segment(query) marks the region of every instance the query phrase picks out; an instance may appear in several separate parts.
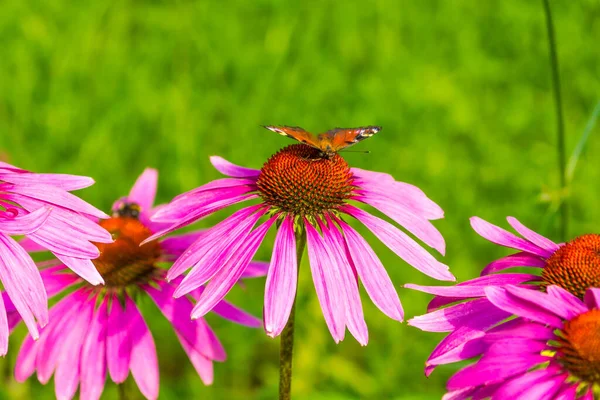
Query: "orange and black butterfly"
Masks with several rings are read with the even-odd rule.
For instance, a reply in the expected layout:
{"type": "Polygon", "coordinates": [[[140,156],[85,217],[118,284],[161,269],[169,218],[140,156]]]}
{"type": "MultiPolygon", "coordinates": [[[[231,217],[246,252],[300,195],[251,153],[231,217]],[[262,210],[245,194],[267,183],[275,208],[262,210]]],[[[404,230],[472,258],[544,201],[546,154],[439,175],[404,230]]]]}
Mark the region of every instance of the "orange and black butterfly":
{"type": "Polygon", "coordinates": [[[279,126],[264,126],[269,130],[294,139],[320,150],[323,154],[329,158],[341,150],[372,136],[381,130],[381,127],[376,126],[372,126],[353,128],[336,128],[317,135],[311,133],[299,127],[279,126]]]}

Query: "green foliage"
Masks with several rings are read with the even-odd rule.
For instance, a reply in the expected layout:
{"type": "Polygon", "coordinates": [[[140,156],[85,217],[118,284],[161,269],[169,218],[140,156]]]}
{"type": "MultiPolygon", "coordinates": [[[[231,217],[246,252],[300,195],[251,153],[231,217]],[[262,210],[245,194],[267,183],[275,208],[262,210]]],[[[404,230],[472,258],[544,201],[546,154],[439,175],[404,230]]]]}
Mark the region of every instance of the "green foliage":
{"type": "MultiPolygon", "coordinates": [[[[446,262],[460,281],[475,277],[486,263],[507,253],[478,237],[469,227],[468,218],[474,214],[506,227],[505,215],[517,216],[525,224],[556,240],[558,231],[550,202],[557,198],[556,135],[543,12],[541,2],[401,1],[391,0],[365,1],[175,1],[143,0],[70,2],[65,0],[3,2],[0,23],[0,157],[33,171],[76,173],[95,177],[97,184],[80,195],[107,211],[113,200],[124,194],[145,166],[160,169],[160,202],[220,176],[210,165],[207,156],[217,154],[237,163],[257,168],[288,140],[263,129],[260,124],[289,124],[320,132],[336,126],[383,125],[383,132],[355,147],[372,154],[348,153],[344,157],[354,166],[390,173],[398,179],[418,185],[445,210],[447,218],[436,223],[448,242],[446,262]]],[[[439,399],[455,366],[440,368],[427,380],[422,371],[424,361],[442,335],[428,334],[388,319],[363,297],[371,343],[363,349],[350,337],[336,346],[327,331],[314,291],[307,263],[300,273],[293,391],[296,399],[439,399]]],[[[236,326],[212,316],[208,318],[228,352],[228,362],[215,365],[215,384],[204,388],[167,323],[149,301],[145,313],[157,343],[161,366],[161,398],[273,399],[277,392],[278,343],[259,331],[236,326]]],[[[568,153],[572,152],[600,95],[598,43],[600,28],[594,19],[600,11],[597,1],[553,3],[562,79],[568,153]]],[[[571,235],[598,231],[600,190],[599,139],[591,134],[568,193],[572,211],[571,235]]],[[[423,313],[429,296],[400,288],[403,283],[436,284],[397,258],[371,235],[366,234],[397,286],[408,317],[423,313]]],[[[53,399],[51,384],[44,388],[32,378],[26,386],[16,384],[9,376],[24,330],[15,332],[4,369],[0,397],[53,399]]],[[[229,299],[257,314],[261,313],[264,279],[257,279],[229,294],[229,299]]],[[[220,213],[197,224],[200,228],[212,225],[227,213],[220,213]]],[[[118,389],[110,382],[103,398],[115,398],[118,389]]],[[[268,260],[271,248],[265,244],[257,258],[268,260]]]]}

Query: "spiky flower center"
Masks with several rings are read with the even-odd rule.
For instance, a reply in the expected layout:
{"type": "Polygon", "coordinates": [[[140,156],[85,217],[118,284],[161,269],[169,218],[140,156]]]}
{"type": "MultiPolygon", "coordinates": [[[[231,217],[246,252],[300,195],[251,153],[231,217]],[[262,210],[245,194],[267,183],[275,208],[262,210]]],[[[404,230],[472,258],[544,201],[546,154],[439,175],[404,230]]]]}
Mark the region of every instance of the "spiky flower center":
{"type": "Polygon", "coordinates": [[[133,284],[142,284],[150,281],[157,268],[156,264],[161,256],[161,249],[159,243],[155,240],[140,247],[140,243],[151,235],[151,231],[136,218],[132,217],[115,216],[109,219],[100,221],[100,225],[113,235],[114,243],[95,243],[100,251],[100,256],[92,261],[105,281],[105,288],[124,288],[133,284]]]}
{"type": "Polygon", "coordinates": [[[558,354],[559,360],[570,373],[576,377],[588,383],[600,383],[600,310],[595,309],[584,313],[565,323],[561,333],[559,354],[558,354]]]}
{"type": "Polygon", "coordinates": [[[327,211],[337,210],[351,196],[353,189],[353,176],[347,163],[338,153],[328,157],[323,157],[321,151],[304,144],[294,144],[286,147],[275,154],[264,164],[257,182],[258,188],[264,202],[285,212],[300,215],[318,216],[327,211]]]}
{"type": "Polygon", "coordinates": [[[588,287],[600,287],[600,235],[596,234],[587,234],[582,236],[578,237],[567,243],[559,249],[546,261],[546,265],[542,272],[543,286],[557,285],[567,290],[576,296],[582,299],[588,287]]]}

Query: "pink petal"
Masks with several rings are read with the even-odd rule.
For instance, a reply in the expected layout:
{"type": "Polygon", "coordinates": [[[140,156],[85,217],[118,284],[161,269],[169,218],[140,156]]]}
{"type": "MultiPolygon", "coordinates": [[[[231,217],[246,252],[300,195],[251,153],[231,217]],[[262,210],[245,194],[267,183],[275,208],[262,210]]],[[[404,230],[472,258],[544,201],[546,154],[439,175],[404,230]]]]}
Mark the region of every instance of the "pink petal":
{"type": "Polygon", "coordinates": [[[178,257],[180,256],[196,241],[207,231],[205,229],[200,231],[196,231],[185,233],[181,235],[175,235],[165,238],[160,242],[160,246],[163,252],[171,256],[178,257]]]}
{"type": "MultiPolygon", "coordinates": [[[[469,359],[481,354],[485,348],[482,340],[480,340],[485,334],[486,325],[478,329],[474,329],[468,326],[461,326],[447,335],[436,347],[426,362],[425,375],[429,376],[433,371],[436,366],[469,359]]],[[[490,327],[496,322],[490,322],[490,327]]]]}
{"type": "Polygon", "coordinates": [[[408,324],[428,332],[450,332],[462,326],[468,326],[473,329],[486,329],[490,326],[510,316],[509,312],[497,309],[492,303],[485,298],[478,299],[458,304],[423,315],[415,317],[408,321],[408,324]]]}
{"type": "Polygon", "coordinates": [[[238,196],[225,198],[211,203],[205,207],[201,207],[187,213],[184,212],[186,216],[173,225],[169,227],[157,232],[142,242],[142,245],[190,224],[225,207],[259,197],[255,194],[244,194],[238,196]]]}
{"type": "Polygon", "coordinates": [[[38,230],[47,220],[53,208],[46,206],[28,214],[11,218],[0,218],[0,232],[10,235],[24,235],[32,233],[38,230]]]}
{"type": "Polygon", "coordinates": [[[76,283],[81,282],[81,279],[76,275],[68,272],[63,265],[54,267],[39,271],[48,297],[52,297],[76,283]]]}
{"type": "Polygon", "coordinates": [[[275,222],[277,217],[272,217],[253,231],[242,245],[237,253],[232,255],[220,271],[211,279],[202,296],[198,301],[192,312],[192,318],[197,318],[201,317],[210,311],[228,292],[239,279],[250,261],[254,256],[271,225],[275,222]]]}
{"type": "Polygon", "coordinates": [[[128,376],[131,359],[132,337],[132,325],[133,323],[130,310],[126,311],[116,296],[112,296],[111,301],[111,307],[108,313],[106,343],[106,360],[109,373],[112,380],[118,384],[124,382],[128,376]]]}
{"type": "Polygon", "coordinates": [[[216,304],[212,311],[223,318],[236,323],[246,326],[250,327],[255,328],[261,327],[263,324],[262,320],[250,314],[228,302],[224,300],[216,304]]]}
{"type": "Polygon", "coordinates": [[[452,286],[424,286],[412,284],[406,284],[405,287],[427,293],[445,297],[462,298],[481,297],[485,296],[484,288],[487,286],[501,286],[511,284],[520,284],[526,282],[539,281],[540,277],[536,275],[519,273],[508,274],[488,275],[481,277],[452,286]]]}
{"type": "Polygon", "coordinates": [[[26,336],[19,351],[15,365],[15,370],[14,374],[16,382],[23,383],[34,373],[36,366],[37,349],[38,347],[39,341],[34,341],[30,335],[26,335],[26,336]]]}
{"type": "Polygon", "coordinates": [[[204,195],[200,196],[203,192],[209,192],[218,189],[236,188],[237,187],[247,186],[256,189],[256,179],[250,179],[225,178],[221,179],[217,179],[201,186],[176,196],[173,201],[188,200],[205,198],[201,196],[212,196],[212,193],[205,193],[204,195]]]}
{"type": "Polygon", "coordinates": [[[142,213],[148,213],[153,206],[156,195],[158,179],[158,170],[151,168],[146,168],[136,181],[129,193],[128,197],[128,201],[136,203],[140,206],[142,213]]]}
{"type": "Polygon", "coordinates": [[[305,225],[307,236],[307,245],[311,271],[316,291],[323,313],[326,323],[331,334],[336,343],[344,339],[345,329],[345,312],[343,300],[341,297],[341,290],[338,285],[340,284],[338,277],[329,264],[329,256],[325,247],[323,240],[315,229],[309,222],[305,220],[305,225]]]}
{"type": "Polygon", "coordinates": [[[429,276],[439,280],[454,281],[454,276],[449,272],[448,267],[444,264],[439,262],[406,234],[387,222],[353,206],[347,205],[340,210],[356,218],[360,221],[368,228],[388,247],[409,264],[429,276]]]}
{"type": "Polygon", "coordinates": [[[181,343],[183,348],[202,381],[206,385],[210,385],[213,383],[214,375],[213,364],[211,360],[207,358],[197,351],[184,339],[177,332],[177,336],[181,343]]]}
{"type": "Polygon", "coordinates": [[[549,239],[539,234],[528,228],[515,218],[510,216],[506,219],[512,227],[521,235],[526,239],[531,242],[535,245],[552,253],[559,249],[559,245],[555,243],[549,239]]]}
{"type": "MultiPolygon", "coordinates": [[[[508,291],[507,288],[493,287],[487,287],[486,290],[487,299],[497,307],[511,314],[514,314],[543,324],[547,324],[557,328],[562,328],[562,320],[553,312],[546,311],[538,304],[533,303],[528,300],[524,300],[519,296],[515,296],[512,291],[508,291]]],[[[539,296],[538,301],[544,301],[550,297],[544,294],[544,296],[539,296]]],[[[540,294],[540,292],[532,292],[540,294]]]]}
{"type": "Polygon", "coordinates": [[[218,339],[202,319],[194,320],[189,319],[192,311],[193,305],[187,297],[177,299],[173,298],[174,288],[169,284],[162,284],[159,289],[148,285],[143,287],[165,317],[173,326],[184,347],[187,346],[194,349],[205,357],[213,360],[224,361],[226,357],[224,349],[218,339]]]}
{"type": "Polygon", "coordinates": [[[472,228],[482,237],[496,244],[507,247],[520,250],[543,257],[549,257],[552,253],[524,239],[520,238],[509,232],[478,217],[472,217],[470,220],[472,228]]]}
{"type": "Polygon", "coordinates": [[[351,170],[355,178],[354,184],[358,187],[360,192],[370,196],[383,197],[395,202],[399,203],[413,211],[414,213],[430,220],[443,218],[444,214],[443,210],[434,202],[428,198],[422,190],[415,186],[407,183],[396,181],[391,175],[377,172],[364,170],[357,168],[352,168],[351,170]]]}
{"type": "Polygon", "coordinates": [[[21,248],[15,240],[0,233],[0,279],[5,289],[34,339],[38,339],[39,335],[36,323],[36,318],[42,327],[48,323],[48,315],[47,296],[38,270],[35,264],[28,254],[21,248]]]}
{"type": "Polygon", "coordinates": [[[72,191],[82,189],[90,186],[94,184],[94,180],[90,177],[62,174],[49,174],[27,173],[0,173],[0,180],[15,184],[41,184],[55,187],[67,191],[72,191]]]}
{"type": "Polygon", "coordinates": [[[36,364],[38,380],[43,384],[48,382],[58,364],[64,347],[69,345],[69,342],[65,340],[65,335],[72,330],[77,321],[77,317],[86,297],[81,290],[79,290],[65,297],[52,307],[50,311],[50,321],[53,321],[43,331],[41,336],[37,344],[37,351],[36,364]]]}
{"type": "Polygon", "coordinates": [[[56,254],[79,258],[85,258],[90,259],[97,258],[100,254],[99,249],[86,238],[81,236],[77,231],[70,229],[64,224],[53,221],[57,223],[47,223],[35,232],[28,235],[28,237],[40,245],[56,254]]]}
{"type": "Polygon", "coordinates": [[[86,202],[66,191],[48,185],[32,184],[15,184],[8,190],[11,192],[17,193],[31,198],[40,200],[48,203],[53,204],[78,212],[100,218],[108,218],[109,216],[86,202]]]}
{"type": "Polygon", "coordinates": [[[559,286],[554,285],[550,285],[547,289],[547,293],[558,301],[561,306],[563,305],[569,308],[569,310],[566,315],[568,315],[569,319],[574,317],[589,310],[587,306],[577,297],[572,294],[568,291],[564,289],[559,286]]]}
{"type": "Polygon", "coordinates": [[[59,254],[55,254],[56,257],[70,269],[82,278],[91,284],[94,285],[104,284],[104,280],[97,270],[93,263],[88,259],[83,259],[72,257],[67,256],[59,254]]]}
{"type": "Polygon", "coordinates": [[[600,289],[598,288],[589,288],[586,293],[584,297],[584,300],[587,306],[591,309],[597,308],[596,309],[600,308],[600,289]]]}
{"type": "Polygon", "coordinates": [[[0,296],[0,356],[5,356],[8,350],[8,345],[9,329],[7,315],[2,296],[0,296]]]}
{"type": "Polygon", "coordinates": [[[540,259],[539,257],[525,252],[521,252],[516,254],[510,255],[494,261],[489,264],[482,270],[481,275],[486,275],[503,270],[509,268],[521,266],[527,266],[531,267],[544,268],[546,264],[545,260],[540,259]]]}
{"type": "Polygon", "coordinates": [[[321,222],[320,225],[323,236],[325,247],[330,257],[331,267],[336,269],[339,277],[340,288],[343,296],[342,300],[344,303],[346,325],[351,333],[361,345],[366,346],[368,342],[368,330],[364,319],[364,315],[358,287],[358,282],[353,272],[353,268],[346,257],[345,244],[343,237],[334,225],[329,217],[327,217],[328,226],[321,222]]]}
{"type": "Polygon", "coordinates": [[[94,306],[94,299],[88,299],[74,316],[74,322],[72,326],[68,331],[64,331],[61,338],[65,342],[58,356],[55,374],[55,391],[57,399],[71,399],[75,394],[79,383],[81,350],[92,321],[94,306]]]}
{"type": "Polygon", "coordinates": [[[539,370],[529,372],[520,376],[518,376],[508,381],[501,386],[495,394],[497,398],[515,399],[522,398],[521,395],[530,387],[546,380],[556,374],[556,369],[548,369],[544,368],[539,370]]]}
{"type": "Polygon", "coordinates": [[[159,389],[159,380],[158,363],[155,345],[151,334],[143,318],[134,302],[127,296],[126,313],[131,321],[130,329],[131,345],[131,356],[130,367],[132,375],[140,390],[143,395],[150,400],[158,399],[159,389]]]}
{"type": "Polygon", "coordinates": [[[387,200],[377,200],[362,196],[354,198],[357,200],[368,204],[384,213],[419,239],[429,246],[435,249],[443,255],[445,254],[445,242],[443,237],[430,221],[423,217],[413,213],[398,203],[387,200]]]}
{"type": "Polygon", "coordinates": [[[238,166],[229,162],[223,158],[218,156],[211,156],[210,160],[214,167],[220,172],[225,175],[236,178],[257,178],[260,174],[260,170],[253,169],[244,167],[238,166]]]}
{"type": "Polygon", "coordinates": [[[264,327],[268,336],[275,337],[281,333],[287,322],[296,296],[297,276],[297,266],[296,243],[293,217],[288,215],[283,221],[280,227],[276,237],[270,266],[266,281],[264,303],[264,327]]]}
{"type": "Polygon", "coordinates": [[[336,219],[344,234],[348,251],[351,256],[352,262],[363,284],[365,289],[375,305],[386,315],[391,318],[399,321],[403,320],[404,313],[396,291],[384,267],[374,252],[362,236],[347,224],[339,219],[336,219]]]}
{"type": "Polygon", "coordinates": [[[536,305],[541,309],[554,314],[566,320],[569,320],[588,310],[582,302],[569,292],[563,289],[556,287],[549,289],[547,294],[542,292],[534,291],[516,286],[510,285],[506,287],[507,292],[519,299],[536,305]]]}
{"type": "Polygon", "coordinates": [[[255,261],[251,261],[246,268],[242,274],[242,278],[252,278],[261,277],[267,275],[269,267],[269,262],[255,261]]]}
{"type": "Polygon", "coordinates": [[[105,297],[95,314],[89,327],[89,331],[87,335],[82,348],[80,369],[81,377],[80,398],[90,400],[98,400],[103,392],[107,372],[106,357],[106,341],[108,318],[108,299],[105,297]]]}
{"type": "Polygon", "coordinates": [[[187,269],[195,265],[198,266],[196,274],[202,271],[206,271],[203,274],[204,283],[223,265],[216,263],[216,259],[224,252],[233,247],[238,246],[256,223],[266,211],[257,206],[251,206],[238,211],[212,228],[203,232],[203,233],[177,260],[168,271],[166,279],[170,280],[180,275],[187,269]]]}

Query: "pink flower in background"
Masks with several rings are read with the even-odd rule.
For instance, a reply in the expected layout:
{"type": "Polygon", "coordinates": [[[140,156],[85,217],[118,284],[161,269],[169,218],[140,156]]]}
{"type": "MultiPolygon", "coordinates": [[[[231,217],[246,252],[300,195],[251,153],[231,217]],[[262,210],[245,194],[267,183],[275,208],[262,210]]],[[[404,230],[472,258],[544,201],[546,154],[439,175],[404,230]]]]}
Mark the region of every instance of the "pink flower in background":
{"type": "Polygon", "coordinates": [[[492,262],[483,269],[481,277],[452,286],[443,287],[437,286],[406,285],[406,287],[435,295],[428,307],[428,313],[414,318],[408,321],[409,325],[431,332],[450,332],[448,336],[441,341],[429,357],[426,364],[426,375],[430,374],[436,366],[470,358],[481,351],[481,339],[487,331],[512,315],[491,303],[485,296],[485,287],[494,286],[518,285],[531,291],[543,290],[550,285],[557,285],[582,299],[588,287],[600,287],[600,235],[591,234],[580,236],[565,244],[557,244],[531,230],[512,217],[507,218],[509,223],[523,238],[517,236],[477,217],[472,217],[471,224],[476,232],[493,243],[521,251],[492,262]],[[542,273],[505,272],[505,270],[514,267],[533,267],[542,273]]]}
{"type": "Polygon", "coordinates": [[[91,178],[71,175],[53,174],[36,174],[15,167],[0,161],[0,278],[6,292],[0,299],[0,356],[7,353],[9,324],[7,320],[6,309],[18,311],[33,337],[37,338],[39,334],[37,324],[44,326],[48,321],[47,296],[37,267],[23,247],[33,248],[43,246],[54,253],[56,257],[75,272],[93,284],[102,283],[102,279],[90,260],[99,256],[99,251],[90,241],[103,242],[107,243],[112,241],[111,235],[90,218],[105,218],[109,216],[68,192],[88,187],[94,183],[91,178]],[[19,244],[10,236],[25,235],[27,239],[19,244]]]}
{"type": "Polygon", "coordinates": [[[594,400],[594,387],[598,384],[600,375],[600,288],[589,289],[584,297],[584,301],[558,286],[550,285],[545,293],[511,285],[505,287],[485,287],[486,299],[507,314],[518,317],[488,331],[480,340],[480,350],[471,357],[482,355],[478,361],[461,369],[448,380],[447,387],[449,392],[444,396],[444,400],[477,399],[489,398],[496,399],[529,399],[564,400],[585,399],[594,400]]]}
{"type": "MultiPolygon", "coordinates": [[[[102,394],[107,375],[116,383],[123,383],[130,372],[143,395],[149,399],[157,399],[159,390],[159,374],[156,350],[153,338],[137,304],[144,298],[149,298],[171,323],[182,346],[203,382],[210,385],[213,379],[213,361],[224,361],[226,356],[222,345],[204,319],[190,320],[189,315],[193,306],[193,299],[201,295],[202,287],[191,293],[189,297],[173,298],[176,282],[169,283],[164,280],[165,271],[158,266],[158,262],[173,261],[191,243],[206,233],[197,231],[139,245],[161,226],[145,223],[152,209],[157,185],[157,171],[148,168],[139,178],[128,196],[116,202],[113,208],[113,217],[99,223],[114,236],[115,241],[109,244],[97,243],[101,255],[93,261],[106,285],[93,287],[61,265],[44,269],[41,274],[49,296],[57,296],[68,289],[66,294],[50,310],[50,321],[42,331],[39,340],[34,341],[31,336],[26,337],[17,359],[15,374],[17,380],[23,382],[36,371],[39,382],[48,383],[53,373],[57,398],[71,399],[79,387],[81,399],[98,399],[102,394]]],[[[225,301],[220,301],[212,311],[229,320],[252,327],[261,327],[261,321],[225,301]]],[[[268,264],[264,263],[251,263],[242,278],[265,275],[268,264]]]]}
{"type": "Polygon", "coordinates": [[[446,265],[439,262],[411,237],[391,223],[372,215],[349,202],[354,201],[373,206],[428,245],[444,254],[445,248],[444,239],[430,221],[443,217],[443,211],[416,186],[397,181],[387,174],[351,168],[338,153],[324,158],[319,150],[302,144],[287,146],[270,158],[260,170],[236,166],[219,157],[210,158],[215,168],[230,178],[219,179],[176,197],[173,201],[153,214],[151,220],[171,225],[151,236],[151,240],[190,224],[225,207],[257,198],[260,203],[243,208],[212,228],[190,246],[167,273],[167,279],[177,279],[191,266],[190,271],[181,281],[175,293],[177,297],[185,295],[208,283],[192,312],[192,318],[199,318],[211,310],[227,293],[246,269],[269,229],[275,225],[277,233],[266,283],[264,309],[264,326],[268,335],[274,337],[281,333],[290,315],[297,288],[297,241],[306,239],[311,270],[315,287],[328,328],[336,342],[344,338],[346,327],[363,346],[369,341],[359,293],[359,279],[376,306],[389,317],[399,321],[403,320],[403,311],[395,289],[382,264],[365,239],[345,221],[346,217],[356,218],[402,259],[425,274],[440,280],[455,280],[446,265]],[[264,216],[267,220],[254,227],[264,216]]]}

